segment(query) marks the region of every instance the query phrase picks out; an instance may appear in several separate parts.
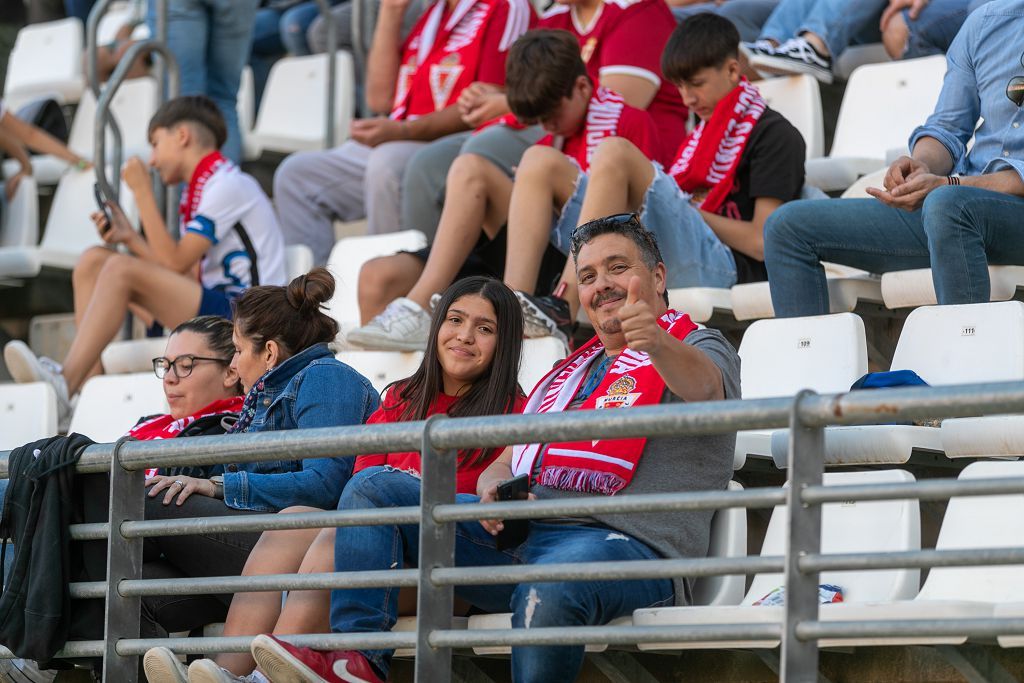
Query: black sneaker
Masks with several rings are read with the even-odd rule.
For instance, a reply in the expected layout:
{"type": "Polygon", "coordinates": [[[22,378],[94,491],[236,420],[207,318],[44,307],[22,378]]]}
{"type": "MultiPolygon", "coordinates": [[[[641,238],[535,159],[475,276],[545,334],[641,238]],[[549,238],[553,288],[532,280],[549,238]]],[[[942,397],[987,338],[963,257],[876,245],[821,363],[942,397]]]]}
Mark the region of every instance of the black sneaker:
{"type": "Polygon", "coordinates": [[[559,339],[569,348],[569,340],[572,335],[574,325],[570,315],[569,303],[565,300],[554,296],[541,296],[529,295],[517,290],[516,295],[522,308],[524,319],[524,337],[529,338],[537,338],[549,336],[553,336],[559,339]]]}
{"type": "Polygon", "coordinates": [[[825,84],[833,83],[832,60],[831,56],[823,56],[802,37],[797,37],[789,40],[778,47],[773,54],[756,54],[749,58],[750,66],[760,73],[783,75],[808,74],[825,84]]]}

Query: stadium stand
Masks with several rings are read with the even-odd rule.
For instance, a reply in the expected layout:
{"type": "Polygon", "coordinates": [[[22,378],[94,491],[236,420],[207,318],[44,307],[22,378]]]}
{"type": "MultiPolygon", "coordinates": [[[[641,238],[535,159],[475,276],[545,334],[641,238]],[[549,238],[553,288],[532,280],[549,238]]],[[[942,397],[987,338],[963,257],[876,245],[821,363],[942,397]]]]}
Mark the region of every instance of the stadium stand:
{"type": "Polygon", "coordinates": [[[822,105],[819,85],[816,79],[808,75],[795,76],[767,79],[757,82],[758,89],[770,107],[782,114],[803,136],[806,147],[807,159],[819,158],[824,154],[824,135],[822,105]]]}
{"type": "Polygon", "coordinates": [[[4,89],[4,96],[8,105],[16,109],[20,105],[41,96],[53,97],[62,103],[71,104],[78,102],[85,88],[85,80],[82,69],[83,25],[78,19],[68,18],[57,21],[27,26],[20,31],[14,49],[11,54],[4,89]]]}
{"type": "Polygon", "coordinates": [[[99,442],[114,442],[131,429],[140,417],[168,412],[168,408],[161,381],[151,372],[120,375],[104,375],[93,377],[84,384],[71,419],[69,433],[81,433],[99,442]]]}
{"type": "Polygon", "coordinates": [[[48,383],[31,383],[29,384],[0,384],[0,450],[7,450],[35,440],[55,435],[57,431],[57,416],[56,397],[53,389],[48,383]]]}
{"type": "Polygon", "coordinates": [[[22,178],[15,194],[4,207],[0,232],[0,249],[5,248],[28,247],[38,243],[39,218],[39,210],[38,187],[35,177],[27,176],[22,178]]]}

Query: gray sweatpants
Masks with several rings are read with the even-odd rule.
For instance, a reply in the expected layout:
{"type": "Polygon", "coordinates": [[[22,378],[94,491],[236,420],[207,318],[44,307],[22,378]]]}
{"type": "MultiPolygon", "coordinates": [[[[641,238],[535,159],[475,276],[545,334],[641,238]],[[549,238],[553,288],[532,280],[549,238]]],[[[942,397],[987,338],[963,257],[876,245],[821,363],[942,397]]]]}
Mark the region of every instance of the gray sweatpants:
{"type": "Polygon", "coordinates": [[[274,201],[287,244],[305,244],[312,248],[316,265],[325,265],[335,242],[333,220],[351,221],[367,218],[369,234],[394,232],[409,227],[400,222],[401,181],[410,158],[425,143],[409,141],[388,142],[374,148],[349,140],[331,150],[291,154],[281,163],[274,176],[274,201]]]}
{"type": "Polygon", "coordinates": [[[514,130],[505,126],[492,126],[477,134],[469,132],[453,134],[436,140],[417,150],[406,167],[401,198],[401,221],[404,229],[418,229],[425,233],[431,242],[436,232],[444,202],[448,169],[458,155],[465,153],[477,154],[486,158],[511,176],[527,148],[543,137],[544,133],[538,125],[519,130],[514,130]]]}

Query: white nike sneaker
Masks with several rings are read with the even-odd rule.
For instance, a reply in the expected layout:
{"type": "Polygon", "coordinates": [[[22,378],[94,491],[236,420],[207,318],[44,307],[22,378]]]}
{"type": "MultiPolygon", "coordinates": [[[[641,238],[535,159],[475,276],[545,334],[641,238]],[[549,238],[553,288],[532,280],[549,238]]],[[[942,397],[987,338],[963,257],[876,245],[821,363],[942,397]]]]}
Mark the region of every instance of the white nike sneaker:
{"type": "Polygon", "coordinates": [[[425,350],[430,327],[430,315],[417,304],[409,299],[402,297],[391,302],[385,310],[365,325],[350,332],[347,336],[348,343],[367,349],[394,351],[418,351],[425,350]]]}
{"type": "Polygon", "coordinates": [[[4,351],[4,359],[9,372],[14,380],[19,383],[42,382],[49,383],[53,388],[57,397],[58,419],[58,431],[62,433],[66,432],[71,418],[72,408],[66,381],[62,373],[62,366],[48,357],[37,357],[25,343],[18,340],[7,342],[4,351]]]}

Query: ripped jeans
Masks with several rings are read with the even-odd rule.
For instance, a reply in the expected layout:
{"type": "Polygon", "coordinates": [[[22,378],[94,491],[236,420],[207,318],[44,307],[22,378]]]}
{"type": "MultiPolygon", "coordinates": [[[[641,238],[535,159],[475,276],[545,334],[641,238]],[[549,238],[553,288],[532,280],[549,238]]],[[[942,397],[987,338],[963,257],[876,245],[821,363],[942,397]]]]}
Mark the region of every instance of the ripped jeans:
{"type": "MultiPolygon", "coordinates": [[[[641,608],[673,603],[674,593],[670,579],[651,580],[531,583],[508,585],[456,587],[456,595],[485,612],[512,612],[513,628],[600,625],[641,608]]],[[[533,522],[527,542],[518,548],[498,552],[493,539],[477,521],[456,524],[456,566],[491,566],[600,561],[617,562],[658,558],[649,547],[627,536],[601,527],[533,522]]],[[[419,553],[417,525],[339,528],[335,538],[335,571],[368,571],[416,565],[419,553]]],[[[397,619],[397,588],[370,588],[337,590],[331,592],[331,631],[342,633],[390,630],[397,619]]],[[[367,509],[419,505],[421,480],[412,475],[386,467],[374,467],[356,474],[345,487],[338,509],[367,509]]],[[[513,647],[512,672],[515,683],[543,683],[575,680],[582,665],[585,649],[581,646],[513,647]]],[[[392,651],[362,651],[383,676],[387,677],[392,651]]],[[[478,497],[459,493],[457,503],[477,503],[478,497]]]]}

